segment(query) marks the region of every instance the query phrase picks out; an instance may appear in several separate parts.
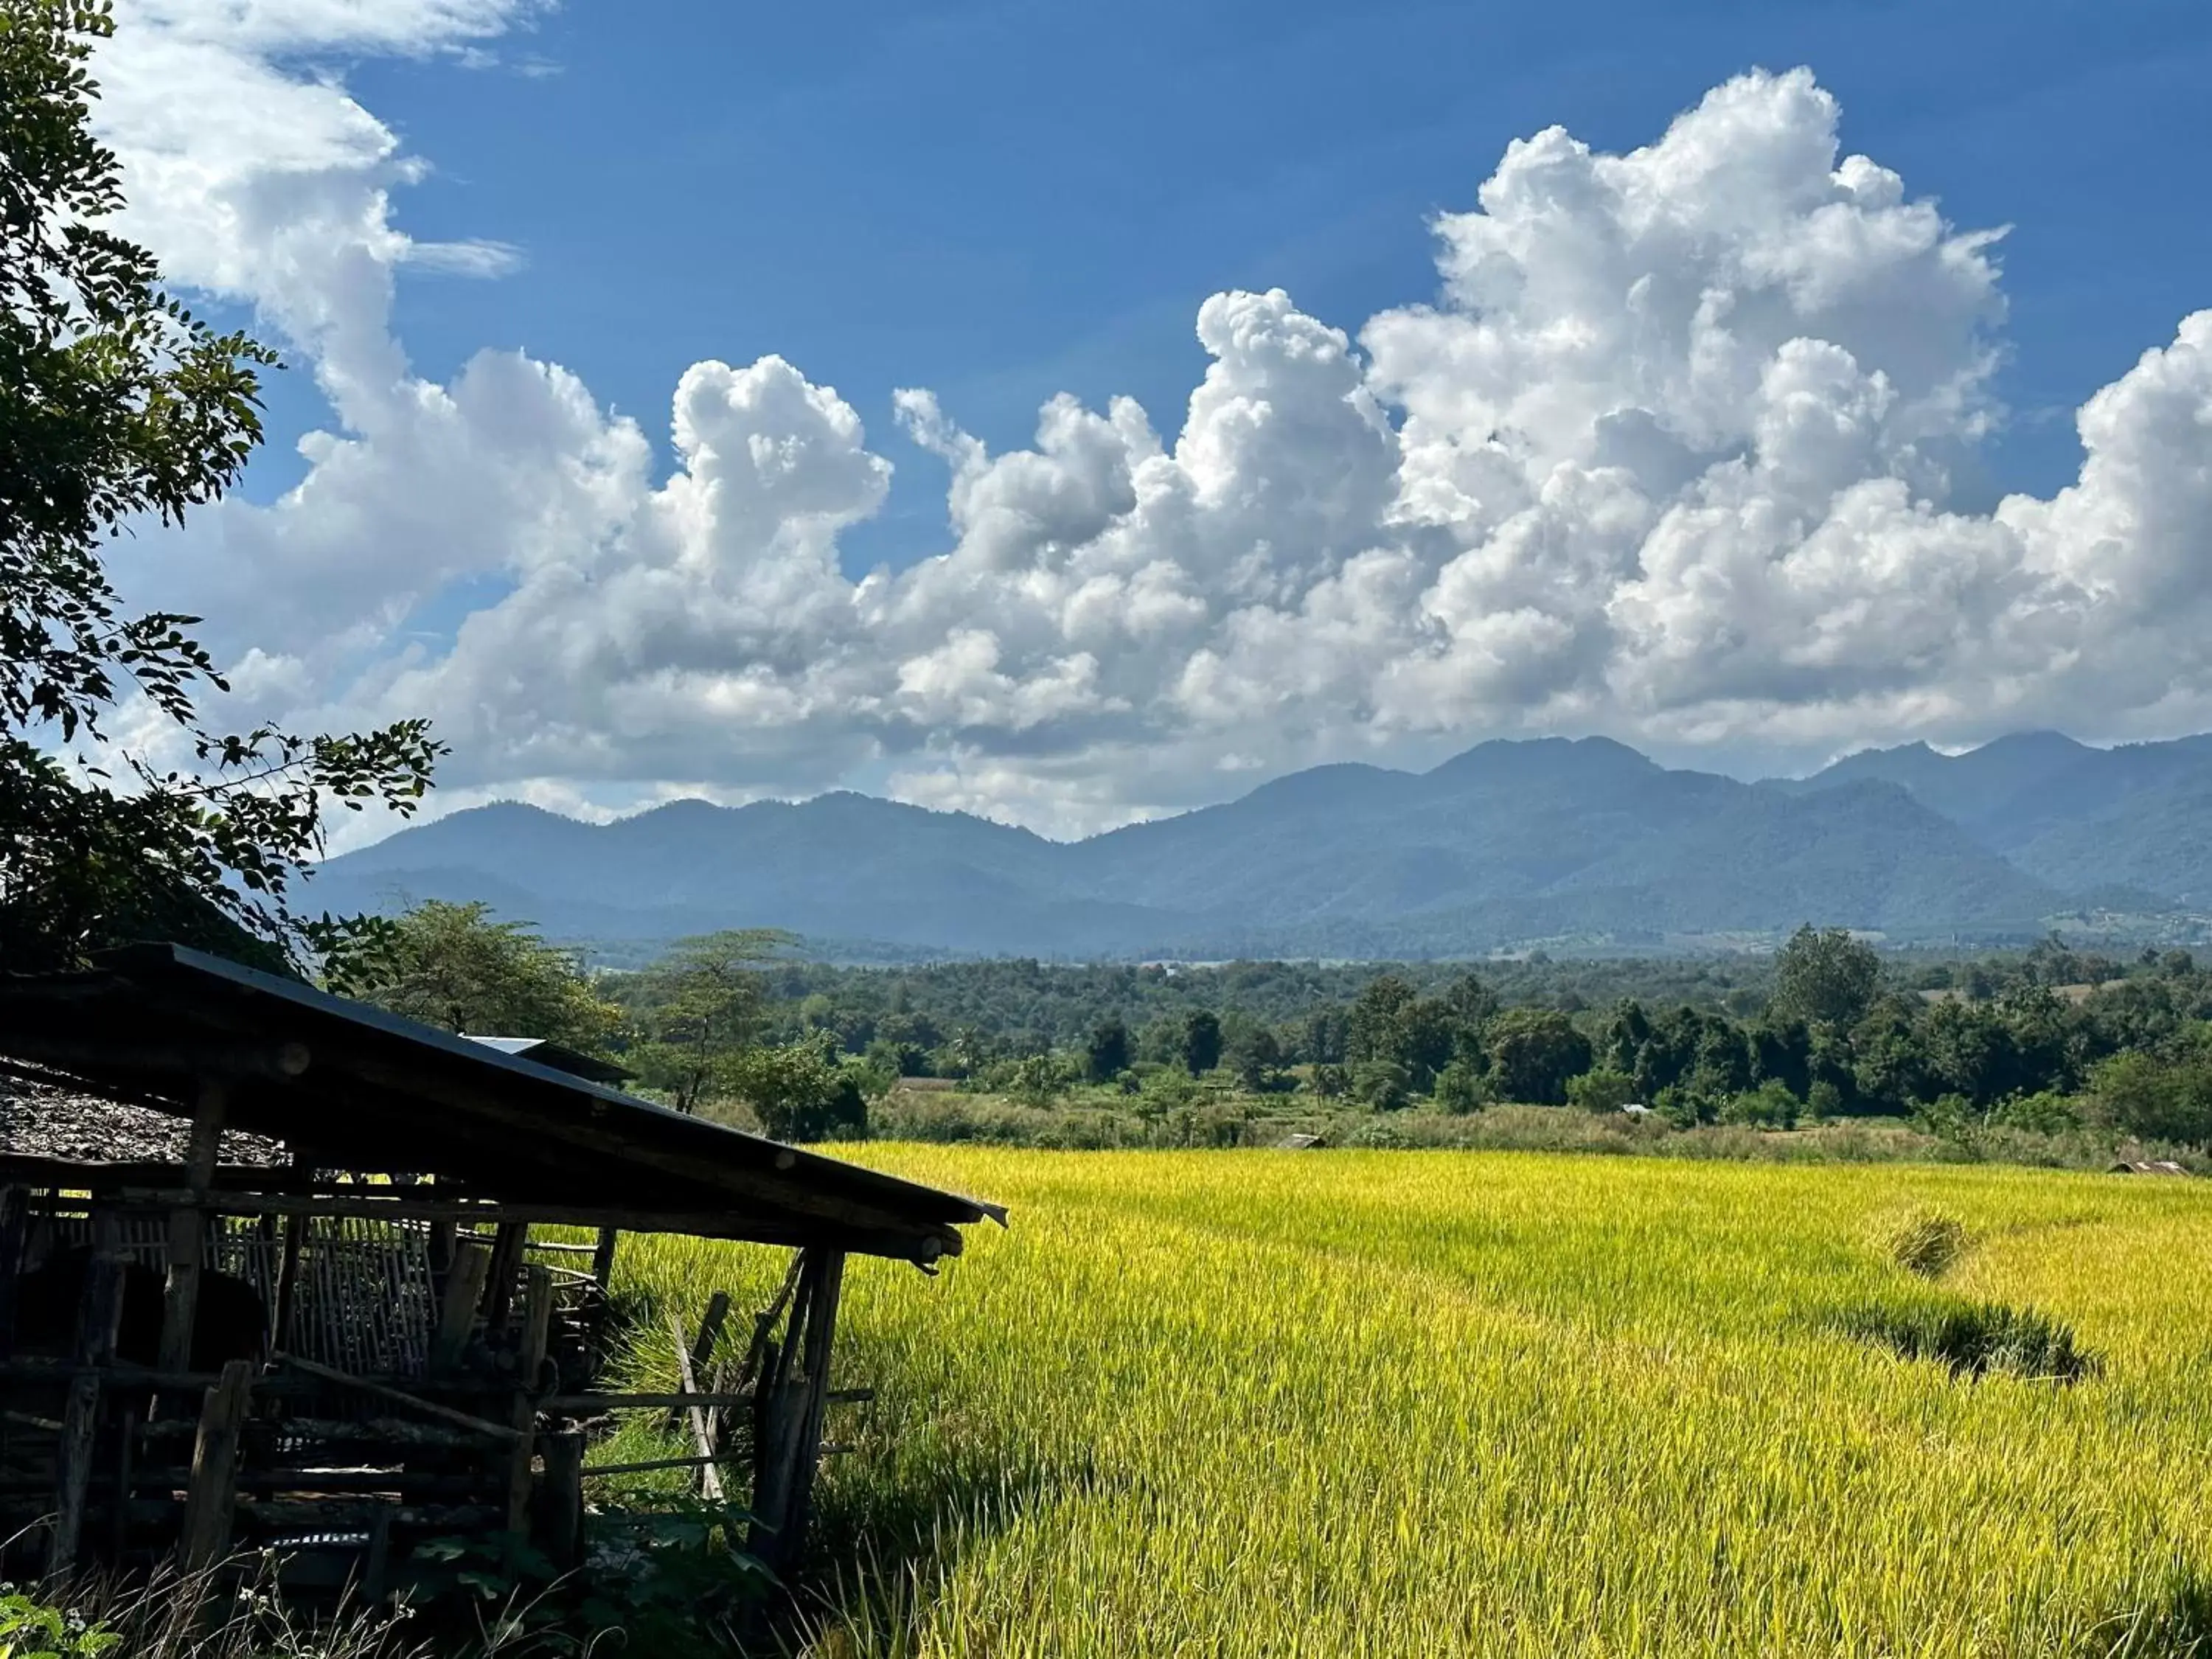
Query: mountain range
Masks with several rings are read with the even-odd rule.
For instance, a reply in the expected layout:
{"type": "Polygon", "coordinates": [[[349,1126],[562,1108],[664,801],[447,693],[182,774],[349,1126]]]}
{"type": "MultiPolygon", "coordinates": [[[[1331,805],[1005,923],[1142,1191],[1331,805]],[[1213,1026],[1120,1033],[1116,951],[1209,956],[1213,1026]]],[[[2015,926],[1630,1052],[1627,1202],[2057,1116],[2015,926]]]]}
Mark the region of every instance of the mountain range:
{"type": "Polygon", "coordinates": [[[1808,778],[1753,782],[1666,767],[1605,738],[1487,742],[1421,774],[1343,763],[1288,775],[1228,803],[1066,843],[982,819],[844,793],[732,808],[688,799],[596,826],[512,802],[465,810],[325,863],[312,890],[316,908],[391,910],[425,898],[483,901],[559,939],[639,947],[726,927],[782,927],[834,954],[1150,957],[1463,956],[1529,944],[1655,950],[1724,936],[1771,935],[1808,921],[1912,939],[2000,939],[2039,933],[2067,912],[2178,917],[2212,904],[2212,735],[2106,749],[2038,732],[1950,756],[1920,744],[1856,753],[1808,778]]]}

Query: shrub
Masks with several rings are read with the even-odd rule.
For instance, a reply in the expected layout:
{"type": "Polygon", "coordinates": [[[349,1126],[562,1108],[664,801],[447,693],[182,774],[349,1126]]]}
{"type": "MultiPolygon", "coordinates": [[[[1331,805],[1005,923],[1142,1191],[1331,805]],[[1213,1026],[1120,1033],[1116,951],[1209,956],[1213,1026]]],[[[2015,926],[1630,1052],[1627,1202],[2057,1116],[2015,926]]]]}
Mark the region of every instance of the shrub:
{"type": "Polygon", "coordinates": [[[1431,1094],[1436,1109],[1454,1115],[1462,1115],[1478,1111],[1485,1104],[1483,1079],[1474,1066],[1463,1059],[1455,1059],[1437,1074],[1431,1094]]]}
{"type": "Polygon", "coordinates": [[[1601,1066],[1570,1079],[1565,1087],[1570,1103],[1595,1113],[1614,1113],[1635,1099],[1635,1085],[1632,1076],[1614,1067],[1601,1066]]]}
{"type": "Polygon", "coordinates": [[[2082,1127],[2082,1116],[2075,1101],[2051,1091],[2015,1095],[1995,1106],[1986,1120],[1990,1127],[2020,1129],[2046,1135],[2069,1134],[2082,1127]]]}
{"type": "Polygon", "coordinates": [[[1737,1094],[1720,1109],[1719,1122],[1771,1129],[1787,1129],[1795,1127],[1800,1103],[1795,1095],[1779,1080],[1770,1079],[1754,1090],[1737,1094]]]}

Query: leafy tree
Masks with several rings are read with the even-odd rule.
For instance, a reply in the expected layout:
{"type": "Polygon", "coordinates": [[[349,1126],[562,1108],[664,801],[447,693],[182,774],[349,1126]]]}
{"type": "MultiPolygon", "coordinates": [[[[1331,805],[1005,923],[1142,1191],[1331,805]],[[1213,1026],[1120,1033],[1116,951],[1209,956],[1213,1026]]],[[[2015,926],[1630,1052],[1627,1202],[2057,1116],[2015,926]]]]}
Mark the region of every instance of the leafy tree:
{"type": "Polygon", "coordinates": [[[1093,1027],[1085,1051],[1087,1076],[1094,1083],[1110,1082],[1129,1067],[1133,1056],[1131,1034],[1119,1014],[1108,1016],[1093,1027]]]}
{"type": "Polygon", "coordinates": [[[1808,1027],[1800,1021],[1779,1019],[1768,1013],[1758,1020],[1746,1032],[1753,1082],[1778,1081],[1800,1099],[1805,1098],[1811,1085],[1812,1035],[1808,1027]]]}
{"type": "Polygon", "coordinates": [[[655,968],[641,976],[635,992],[647,1009],[647,1040],[632,1051],[631,1063],[646,1085],[667,1091],[678,1110],[690,1112],[717,1089],[734,1085],[729,1068],[750,1048],[762,1022],[763,969],[793,942],[789,935],[773,930],[728,930],[681,940],[655,968]]]}
{"type": "Polygon", "coordinates": [[[1618,1002],[1603,1030],[1598,1049],[1605,1065],[1616,1071],[1635,1076],[1644,1049],[1652,1036],[1652,1024],[1642,1005],[1632,997],[1618,1002]]]}
{"type": "Polygon", "coordinates": [[[1389,1059],[1374,1059],[1355,1062],[1350,1068],[1350,1089],[1352,1097],[1376,1111],[1400,1110],[1410,1103],[1413,1093],[1407,1067],[1389,1059]]]}
{"type": "Polygon", "coordinates": [[[1979,1110],[2016,1090],[2021,1081],[2017,1048],[2005,1019],[1993,1006],[1948,1000],[1934,1006],[1921,1024],[1918,1038],[1922,1059],[1923,1087],[1960,1095],[1979,1110]]]}
{"type": "Polygon", "coordinates": [[[2098,1116],[2111,1125],[2142,1139],[2212,1146],[2212,1060],[2199,1053],[2172,1058],[2143,1053],[2128,1053],[2109,1060],[2098,1067],[2092,1079],[2091,1094],[2098,1116]]]}
{"type": "Polygon", "coordinates": [[[1474,974],[1467,973],[1454,980],[1443,994],[1440,1000],[1462,1028],[1478,1032],[1500,1007],[1497,994],[1474,974]]]}
{"type": "Polygon", "coordinates": [[[1875,999],[1881,981],[1881,960],[1875,950],[1844,928],[1816,929],[1808,923],[1795,933],[1778,957],[1775,993],[1771,1006],[1780,1018],[1848,1026],[1862,1019],[1875,999]]]}
{"type": "Polygon", "coordinates": [[[1255,1093],[1268,1092],[1278,1087],[1284,1060],[1281,1045],[1273,1031],[1267,1026],[1246,1020],[1237,1029],[1224,1047],[1224,1060],[1243,1087],[1255,1093]]]}
{"type": "Polygon", "coordinates": [[[1376,976],[1360,992],[1349,1010],[1345,1055],[1352,1062],[1382,1060],[1402,1063],[1407,1018],[1418,999],[1414,988],[1406,979],[1394,973],[1376,976]]]}
{"type": "Polygon", "coordinates": [[[404,816],[418,805],[441,749],[418,720],[358,736],[304,736],[265,725],[229,732],[203,717],[206,694],[228,690],[187,615],[131,612],[108,578],[104,544],[142,521],[173,525],[231,488],[261,437],[258,373],[276,359],[241,333],[217,334],[161,292],[153,257],[105,226],[123,204],[116,158],[91,133],[88,56],[113,25],[102,0],[13,0],[0,15],[0,962],[18,971],[76,965],[100,946],[135,937],[168,937],[282,968],[323,957],[338,976],[383,928],[367,919],[305,918],[292,908],[292,890],[325,847],[329,812],[376,802],[404,816]],[[143,744],[123,739],[110,716],[141,699],[163,736],[143,744]]]}
{"type": "Polygon", "coordinates": [[[1566,1016],[1555,1011],[1522,1007],[1505,1010],[1493,1018],[1485,1031],[1485,1043],[1491,1058],[1491,1091],[1496,1098],[1534,1103],[1564,1103],[1569,1080],[1590,1068],[1592,1046],[1566,1016]]]}
{"type": "Polygon", "coordinates": [[[840,1064],[830,1044],[817,1037],[791,1044],[750,1048],[727,1061],[725,1073],[731,1092],[750,1105],[765,1133],[777,1139],[803,1141],[864,1137],[866,1130],[866,1099],[854,1069],[840,1064]]]}
{"type": "Polygon", "coordinates": [[[457,1032],[540,1037],[587,1052],[604,1050],[622,1023],[622,1010],[599,995],[573,952],[544,942],[531,923],[495,921],[487,904],[430,901],[398,919],[378,949],[361,960],[356,994],[395,1012],[457,1032]]]}
{"type": "Polygon", "coordinates": [[[1186,1070],[1193,1078],[1212,1070],[1220,1063],[1222,1053],[1222,1030],[1218,1017],[1208,1010],[1194,1010],[1186,1017],[1183,1026],[1181,1058],[1186,1070]]]}
{"type": "Polygon", "coordinates": [[[1314,1063],[1340,1065],[1346,1060],[1348,1044],[1348,1019],[1344,1008],[1326,1006],[1310,1010],[1302,1021],[1299,1045],[1303,1059],[1314,1063]]]}

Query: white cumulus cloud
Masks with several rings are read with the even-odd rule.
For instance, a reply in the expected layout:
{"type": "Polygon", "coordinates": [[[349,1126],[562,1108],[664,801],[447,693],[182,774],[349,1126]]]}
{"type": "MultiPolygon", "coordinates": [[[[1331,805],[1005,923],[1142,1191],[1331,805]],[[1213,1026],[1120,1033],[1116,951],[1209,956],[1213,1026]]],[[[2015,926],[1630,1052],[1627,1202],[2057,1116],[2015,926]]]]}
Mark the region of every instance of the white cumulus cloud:
{"type": "Polygon", "coordinates": [[[1747,74],[1712,90],[1644,149],[1606,155],[1556,128],[1512,144],[1466,210],[1438,217],[1437,294],[1346,329],[1301,312],[1283,291],[1214,295],[1195,319],[1210,364],[1171,434],[1133,401],[1047,403],[1030,447],[993,455],[927,390],[900,392],[884,422],[951,468],[943,549],[906,569],[845,577],[838,538],[881,507],[892,466],[849,403],[781,358],[692,366],[672,394],[673,471],[659,477],[644,434],[554,363],[486,351],[443,386],[415,376],[387,328],[394,276],[408,264],[493,275],[511,250],[413,244],[394,222],[392,196],[420,167],[336,80],[290,67],[305,56],[464,50],[516,21],[520,0],[269,5],[136,0],[106,59],[105,123],[129,165],[134,220],[178,280],[250,301],[317,374],[334,410],[298,487],[266,507],[227,502],[144,559],[143,586],[210,611],[224,648],[303,719],[435,718],[461,799],[503,792],[600,807],[689,785],[726,796],[815,791],[872,767],[903,795],[1072,832],[1222,794],[1268,771],[1405,744],[1559,730],[1817,756],[1866,740],[1976,738],[2030,723],[2118,737],[2212,725],[2212,674],[2198,646],[2212,605],[2212,312],[2192,317],[2081,410],[2081,475],[2056,496],[1959,510],[1950,481],[2003,416],[1989,392],[2005,313],[1991,233],[1957,228],[1895,173],[1840,147],[1838,107],[1808,72],[1747,74]],[[409,619],[458,593],[475,597],[459,628],[425,647],[409,619]]]}

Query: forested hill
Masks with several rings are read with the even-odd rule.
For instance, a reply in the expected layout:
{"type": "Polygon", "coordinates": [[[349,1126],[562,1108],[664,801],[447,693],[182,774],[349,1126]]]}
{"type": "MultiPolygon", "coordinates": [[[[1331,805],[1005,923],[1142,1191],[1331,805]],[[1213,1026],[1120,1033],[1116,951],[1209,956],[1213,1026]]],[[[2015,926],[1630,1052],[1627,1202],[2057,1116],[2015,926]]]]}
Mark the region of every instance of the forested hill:
{"type": "Polygon", "coordinates": [[[2212,738],[2102,750],[2038,733],[1949,757],[1919,746],[1856,755],[1811,779],[1757,783],[1665,767],[1605,738],[1487,743],[1422,774],[1340,764],[1288,775],[1230,803],[1066,844],[980,819],[844,793],[729,809],[685,800],[602,826],[510,803],[465,811],[327,863],[314,887],[318,906],[394,909],[423,898],[481,899],[559,938],[643,945],[727,926],[774,926],[881,957],[974,954],[1072,958],[1452,957],[1536,941],[1649,950],[1715,936],[1778,933],[1808,920],[1921,939],[2038,934],[2054,915],[2089,907],[2150,913],[2212,903],[2212,841],[2198,830],[2212,802],[2212,738]]]}

